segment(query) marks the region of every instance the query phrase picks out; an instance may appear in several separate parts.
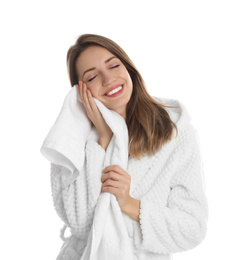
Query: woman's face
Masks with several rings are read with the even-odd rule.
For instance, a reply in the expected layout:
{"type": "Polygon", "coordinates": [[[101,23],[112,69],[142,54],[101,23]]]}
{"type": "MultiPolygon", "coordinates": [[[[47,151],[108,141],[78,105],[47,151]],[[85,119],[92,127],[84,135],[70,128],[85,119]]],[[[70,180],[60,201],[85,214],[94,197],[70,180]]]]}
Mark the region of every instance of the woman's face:
{"type": "Polygon", "coordinates": [[[79,81],[80,80],[87,84],[87,86],[90,90],[93,96],[104,104],[108,108],[116,112],[125,118],[126,114],[126,106],[129,101],[132,94],[133,86],[131,78],[126,68],[121,61],[105,48],[98,46],[90,46],[85,50],[81,53],[76,62],[76,68],[79,81]]]}

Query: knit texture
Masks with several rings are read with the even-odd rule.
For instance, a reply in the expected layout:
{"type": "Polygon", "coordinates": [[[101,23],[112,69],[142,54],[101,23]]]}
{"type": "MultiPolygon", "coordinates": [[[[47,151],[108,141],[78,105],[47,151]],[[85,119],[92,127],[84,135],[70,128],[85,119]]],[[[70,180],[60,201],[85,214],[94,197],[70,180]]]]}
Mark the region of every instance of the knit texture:
{"type": "MultiPolygon", "coordinates": [[[[160,100],[173,108],[166,108],[178,128],[178,134],[174,136],[173,140],[163,146],[161,150],[152,156],[145,156],[139,160],[129,157],[127,161],[126,171],[131,175],[131,182],[130,195],[141,201],[140,218],[140,223],[123,214],[124,222],[133,254],[133,259],[170,259],[171,254],[194,248],[205,238],[208,213],[207,203],[205,195],[202,168],[197,137],[196,133],[190,122],[190,118],[184,106],[176,100],[160,100]]],[[[94,218],[94,213],[101,194],[101,171],[111,160],[113,153],[107,151],[115,146],[110,146],[106,152],[97,143],[98,138],[97,133],[89,127],[74,131],[66,126],[67,143],[73,138],[73,143],[77,143],[77,150],[81,150],[80,155],[71,155],[67,152],[70,160],[62,156],[51,161],[51,176],[52,194],[55,208],[59,216],[70,229],[72,234],[69,238],[63,238],[65,241],[57,259],[80,259],[87,249],[87,242],[91,234],[94,218]],[[74,134],[83,131],[87,138],[74,134]],[[85,146],[82,146],[83,137],[85,141],[85,146]]],[[[65,101],[62,110],[67,110],[68,116],[70,111],[75,110],[75,105],[67,106],[69,102],[65,101]]],[[[44,142],[43,147],[52,147],[51,142],[47,138],[44,142]]],[[[79,117],[76,121],[81,121],[83,112],[76,112],[79,117]]],[[[59,119],[61,113],[51,131],[58,132],[56,123],[59,119]]],[[[106,122],[114,127],[118,127],[115,118],[112,123],[106,122]]],[[[59,145],[61,140],[53,139],[53,144],[59,145]]],[[[119,221],[111,217],[107,219],[113,222],[119,221]]],[[[107,255],[109,248],[100,254],[107,255]]],[[[60,127],[60,138],[63,132],[60,127]]],[[[94,259],[105,259],[100,257],[94,259]]],[[[116,199],[113,195],[112,200],[116,199]]]]}

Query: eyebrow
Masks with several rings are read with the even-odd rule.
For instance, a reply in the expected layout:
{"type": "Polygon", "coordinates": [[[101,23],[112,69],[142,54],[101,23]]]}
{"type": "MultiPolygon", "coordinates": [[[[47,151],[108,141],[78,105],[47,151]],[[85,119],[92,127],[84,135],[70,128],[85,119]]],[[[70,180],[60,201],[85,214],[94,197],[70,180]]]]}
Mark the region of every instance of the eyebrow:
{"type": "MultiPolygon", "coordinates": [[[[97,68],[93,67],[88,69],[83,73],[82,80],[84,76],[87,72],[88,72],[96,69],[97,68]]],[[[118,57],[115,56],[113,56],[109,58],[105,61],[105,64],[111,61],[113,59],[118,57]]]]}

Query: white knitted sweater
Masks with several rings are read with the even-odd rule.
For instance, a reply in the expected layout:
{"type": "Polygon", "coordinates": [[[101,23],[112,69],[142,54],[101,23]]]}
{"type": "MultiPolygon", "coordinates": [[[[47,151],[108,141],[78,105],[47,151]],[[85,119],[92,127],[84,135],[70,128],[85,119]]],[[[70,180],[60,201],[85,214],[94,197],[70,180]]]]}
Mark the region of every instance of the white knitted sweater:
{"type": "MultiPolygon", "coordinates": [[[[131,176],[131,182],[130,195],[141,202],[140,217],[140,223],[123,214],[124,220],[135,259],[139,260],[152,259],[171,259],[171,254],[194,248],[205,238],[208,213],[207,204],[204,190],[202,168],[196,132],[190,123],[189,115],[182,104],[173,100],[161,100],[168,106],[174,106],[167,109],[172,119],[176,123],[179,133],[174,135],[173,140],[163,146],[161,150],[152,156],[146,156],[139,160],[129,157],[126,170],[131,176]]],[[[70,229],[72,234],[69,238],[64,239],[64,243],[57,259],[72,260],[79,260],[83,254],[92,225],[95,207],[100,194],[101,186],[101,172],[103,168],[106,152],[97,142],[97,132],[90,137],[85,139],[85,150],[79,154],[81,146],[73,150],[77,155],[76,161],[80,164],[78,168],[86,167],[88,171],[96,174],[85,175],[83,170],[76,174],[72,169],[71,162],[65,160],[62,166],[54,160],[51,164],[51,176],[52,194],[55,208],[59,216],[70,229]],[[87,190],[82,189],[87,183],[87,190]]],[[[71,137],[71,142],[76,142],[74,138],[75,132],[70,132],[74,126],[68,126],[67,135],[71,137]]],[[[62,107],[63,112],[74,110],[71,106],[62,107]]],[[[71,143],[68,138],[68,148],[65,152],[69,157],[71,143]]],[[[61,135],[61,129],[57,129],[56,135],[61,135]]],[[[85,124],[85,128],[91,126],[85,124]]]]}

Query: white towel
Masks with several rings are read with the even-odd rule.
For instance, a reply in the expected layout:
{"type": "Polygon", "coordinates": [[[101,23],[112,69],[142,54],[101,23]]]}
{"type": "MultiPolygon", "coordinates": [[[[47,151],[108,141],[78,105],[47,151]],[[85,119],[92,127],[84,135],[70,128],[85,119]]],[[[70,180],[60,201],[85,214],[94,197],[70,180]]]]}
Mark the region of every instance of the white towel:
{"type": "MultiPolygon", "coordinates": [[[[85,169],[84,165],[85,159],[85,144],[90,135],[97,135],[95,128],[91,127],[91,123],[87,116],[83,105],[78,94],[75,85],[69,92],[66,97],[61,110],[54,124],[45,139],[41,148],[41,153],[52,163],[67,167],[70,171],[72,175],[68,179],[68,184],[74,181],[81,172],[85,169]]],[[[134,257],[129,240],[129,238],[120,208],[115,196],[109,193],[101,193],[97,202],[92,227],[81,260],[114,260],[118,259],[122,260],[132,260],[134,257]]],[[[126,170],[128,159],[128,130],[124,119],[117,113],[107,108],[98,100],[94,99],[103,117],[114,134],[107,148],[104,163],[104,167],[115,164],[126,170]]]]}

